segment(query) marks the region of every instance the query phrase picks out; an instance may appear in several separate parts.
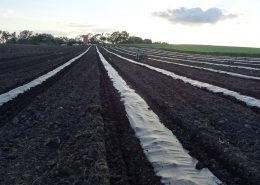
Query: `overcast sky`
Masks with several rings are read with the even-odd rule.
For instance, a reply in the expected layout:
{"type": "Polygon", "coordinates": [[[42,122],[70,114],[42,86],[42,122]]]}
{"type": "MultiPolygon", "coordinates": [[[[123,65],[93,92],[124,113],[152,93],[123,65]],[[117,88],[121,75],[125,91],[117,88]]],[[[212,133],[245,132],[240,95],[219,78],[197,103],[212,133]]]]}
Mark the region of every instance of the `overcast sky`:
{"type": "Polygon", "coordinates": [[[37,32],[44,32],[53,34],[56,36],[65,36],[72,37],[90,32],[95,33],[109,33],[119,30],[125,30],[132,35],[140,36],[144,38],[150,38],[154,41],[162,41],[179,44],[197,44],[226,45],[245,46],[260,47],[260,0],[151,0],[0,0],[0,29],[11,31],[19,31],[27,29],[37,32]]]}

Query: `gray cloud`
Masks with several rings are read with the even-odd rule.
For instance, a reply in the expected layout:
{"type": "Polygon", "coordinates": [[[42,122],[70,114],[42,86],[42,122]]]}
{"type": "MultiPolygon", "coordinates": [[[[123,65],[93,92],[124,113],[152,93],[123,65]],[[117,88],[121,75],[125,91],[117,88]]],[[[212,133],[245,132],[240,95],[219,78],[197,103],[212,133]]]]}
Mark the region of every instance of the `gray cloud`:
{"type": "Polygon", "coordinates": [[[180,7],[182,8],[164,11],[156,12],[153,13],[153,16],[155,16],[163,18],[171,22],[172,23],[191,24],[208,23],[215,23],[221,20],[234,18],[238,16],[234,14],[230,14],[224,15],[221,9],[215,8],[211,8],[204,11],[200,8],[193,8],[187,9],[189,8],[180,7]]]}

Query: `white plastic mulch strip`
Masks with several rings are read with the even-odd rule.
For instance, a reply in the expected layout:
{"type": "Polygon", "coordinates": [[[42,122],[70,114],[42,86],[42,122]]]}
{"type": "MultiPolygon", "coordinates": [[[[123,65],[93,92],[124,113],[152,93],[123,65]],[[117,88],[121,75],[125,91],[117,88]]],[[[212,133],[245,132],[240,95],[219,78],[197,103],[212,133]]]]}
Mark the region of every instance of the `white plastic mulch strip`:
{"type": "Polygon", "coordinates": [[[125,50],[125,53],[124,51],[120,51],[124,49],[119,50],[117,49],[112,48],[114,49],[112,50],[114,50],[121,53],[130,55],[135,56],[136,56],[136,54],[132,54],[130,53],[135,53],[137,52],[132,52],[125,50]]]}
{"type": "Polygon", "coordinates": [[[247,65],[260,66],[260,64],[251,63],[245,62],[233,62],[235,63],[247,65]]]}
{"type": "Polygon", "coordinates": [[[55,75],[59,72],[66,67],[70,65],[78,59],[82,57],[83,55],[87,53],[90,48],[90,46],[88,49],[81,54],[70,60],[62,65],[47,73],[39,77],[28,83],[18,87],[0,95],[0,106],[17,97],[18,95],[23,93],[36,86],[39,85],[51,77],[55,75]]]}
{"type": "Polygon", "coordinates": [[[240,93],[223,88],[213,85],[212,85],[208,83],[202,82],[188,78],[183,76],[177,75],[175,73],[162,69],[158,68],[142,63],[132,60],[107,50],[107,49],[104,48],[106,51],[114,55],[127,61],[138,65],[143,66],[150,69],[161,73],[168,76],[172,77],[173,79],[180,80],[193,86],[200,88],[204,88],[211,92],[216,93],[222,93],[223,95],[230,96],[242,102],[246,103],[248,106],[260,108],[260,100],[249,96],[243,95],[240,94],[240,93]]]}
{"type": "MultiPolygon", "coordinates": [[[[234,61],[232,61],[229,59],[213,58],[203,57],[205,58],[201,57],[194,57],[194,58],[190,56],[185,56],[189,58],[187,59],[200,60],[211,60],[212,62],[229,63],[229,65],[233,64],[241,64],[248,65],[246,66],[242,66],[244,67],[253,66],[260,66],[260,64],[256,63],[258,64],[256,64],[252,62],[243,61],[242,59],[241,62],[236,62],[241,60],[232,60],[234,61]],[[231,61],[231,64],[230,63],[231,61]]],[[[159,52],[161,53],[156,53],[150,51],[146,53],[149,53],[148,56],[153,56],[149,54],[161,54],[159,55],[152,55],[158,57],[162,57],[161,55],[165,53],[159,52]]],[[[128,50],[121,48],[117,48],[124,51],[125,51],[129,53],[135,53],[137,52],[130,51],[128,48],[128,50]]],[[[169,57],[177,57],[179,56],[174,56],[166,55],[169,57]]],[[[179,64],[180,63],[171,62],[175,64],[179,64]]]]}
{"type": "Polygon", "coordinates": [[[166,63],[172,64],[175,65],[183,66],[193,68],[205,70],[217,73],[226,74],[232,76],[243,78],[256,80],[260,80],[260,77],[245,75],[237,73],[225,71],[212,69],[210,68],[201,67],[188,65],[184,64],[176,63],[165,61],[158,59],[152,58],[148,58],[148,59],[161,62],[166,63]]]}
{"type": "Polygon", "coordinates": [[[123,50],[129,53],[137,53],[135,52],[121,48],[119,48],[117,49],[123,50]]]}
{"type": "MultiPolygon", "coordinates": [[[[202,67],[194,66],[183,64],[171,62],[166,61],[158,59],[152,58],[148,58],[148,59],[161,62],[164,63],[166,63],[176,65],[192,68],[205,70],[217,73],[226,74],[232,76],[243,78],[256,80],[260,80],[260,77],[245,75],[237,73],[229,72],[228,71],[216,70],[215,69],[202,67]]],[[[134,56],[136,55],[125,52],[115,49],[114,49],[115,51],[126,54],[134,56]]]]}
{"type": "MultiPolygon", "coordinates": [[[[242,57],[244,58],[238,57],[230,57],[224,56],[214,57],[204,54],[203,55],[199,54],[183,54],[176,52],[170,51],[172,52],[168,52],[160,50],[156,51],[151,51],[153,50],[145,48],[147,49],[141,48],[146,52],[152,54],[157,54],[162,55],[162,54],[166,55],[170,57],[170,56],[175,57],[186,57],[192,59],[212,60],[215,62],[227,62],[238,63],[242,62],[243,64],[254,65],[260,65],[258,64],[253,64],[256,63],[260,63],[259,58],[250,58],[242,57]]],[[[133,48],[132,47],[132,52],[133,50],[137,51],[139,49],[133,48]]],[[[122,49],[121,46],[120,49],[122,49]]]]}
{"type": "Polygon", "coordinates": [[[176,185],[174,184],[197,185],[216,185],[221,183],[219,179],[212,174],[208,169],[197,170],[196,167],[197,160],[191,157],[183,148],[181,144],[171,131],[164,126],[160,121],[157,115],[152,111],[144,100],[133,90],[127,84],[114,68],[110,65],[99,51],[98,48],[96,48],[100,58],[115,88],[119,93],[124,104],[128,119],[137,137],[140,141],[144,152],[146,156],[151,163],[156,174],[161,177],[161,182],[164,184],[176,185]]]}
{"type": "Polygon", "coordinates": [[[186,59],[182,59],[174,57],[166,57],[154,55],[148,55],[151,56],[159,58],[172,59],[172,60],[183,61],[193,63],[205,64],[209,65],[220,66],[226,67],[237,68],[241,69],[254,70],[260,70],[259,68],[256,68],[244,66],[237,66],[225,64],[221,64],[206,62],[192,60],[186,59]]]}
{"type": "MultiPolygon", "coordinates": [[[[201,61],[197,61],[188,59],[184,59],[173,57],[158,56],[158,55],[149,54],[148,56],[150,56],[154,57],[167,59],[179,61],[183,61],[193,63],[205,64],[209,65],[220,66],[226,67],[237,68],[241,69],[254,70],[260,70],[259,68],[250,67],[244,66],[239,66],[224,64],[221,63],[221,64],[214,63],[201,61]]],[[[133,53],[135,52],[131,52],[129,51],[127,52],[133,53]]],[[[122,49],[123,50],[127,51],[128,50],[122,49]]]]}

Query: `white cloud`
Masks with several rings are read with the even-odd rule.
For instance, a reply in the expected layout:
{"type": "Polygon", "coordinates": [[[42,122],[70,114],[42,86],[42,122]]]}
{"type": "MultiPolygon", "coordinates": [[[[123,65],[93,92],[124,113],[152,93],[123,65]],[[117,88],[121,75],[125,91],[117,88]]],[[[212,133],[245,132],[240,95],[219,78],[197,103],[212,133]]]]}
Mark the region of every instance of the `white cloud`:
{"type": "Polygon", "coordinates": [[[152,14],[155,16],[163,18],[171,22],[172,23],[191,24],[211,23],[215,23],[221,20],[234,18],[238,16],[234,14],[230,14],[224,15],[221,9],[215,8],[211,8],[204,11],[200,8],[186,8],[182,7],[178,9],[173,9],[165,11],[155,12],[152,14]]]}

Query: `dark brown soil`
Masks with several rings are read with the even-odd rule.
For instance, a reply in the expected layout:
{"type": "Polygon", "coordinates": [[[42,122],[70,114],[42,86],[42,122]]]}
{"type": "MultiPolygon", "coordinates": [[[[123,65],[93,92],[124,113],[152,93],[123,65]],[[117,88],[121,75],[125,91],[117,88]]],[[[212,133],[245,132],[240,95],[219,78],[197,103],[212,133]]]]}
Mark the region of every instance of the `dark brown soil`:
{"type": "Polygon", "coordinates": [[[29,105],[3,126],[0,131],[1,150],[0,167],[1,171],[0,180],[2,184],[74,184],[109,184],[109,173],[106,161],[106,153],[104,141],[104,127],[102,117],[99,111],[92,111],[91,106],[100,106],[99,91],[99,72],[95,51],[92,52],[83,57],[64,77],[43,93],[34,98],[29,105]]]}
{"type": "MultiPolygon", "coordinates": [[[[160,62],[147,59],[147,60],[143,61],[143,63],[156,67],[170,71],[174,72],[175,74],[187,77],[196,80],[208,83],[232,90],[241,93],[241,94],[251,96],[256,98],[260,98],[260,81],[258,80],[252,80],[235,77],[229,75],[221,74],[216,73],[204,70],[197,69],[181,66],[170,64],[160,62]]],[[[116,53],[126,57],[129,58],[134,59],[134,57],[133,56],[116,52],[116,53]]],[[[186,62],[181,62],[188,65],[190,65],[190,64],[186,62]]],[[[170,60],[160,59],[161,60],[169,61],[170,60]]],[[[156,57],[152,57],[150,58],[154,58],[156,57]]]]}
{"type": "MultiPolygon", "coordinates": [[[[62,78],[75,64],[79,62],[80,61],[77,61],[72,64],[73,65],[68,66],[61,71],[57,74],[46,81],[42,84],[35,87],[24,93],[19,95],[18,97],[11,101],[6,103],[2,106],[0,108],[0,127],[4,125],[6,122],[6,120],[10,119],[13,117],[29,104],[32,100],[34,98],[39,94],[46,90],[58,80],[62,78]]],[[[3,81],[7,81],[10,80],[12,85],[12,80],[4,78],[3,81]]],[[[29,76],[33,73],[28,72],[29,76]]],[[[61,61],[62,63],[67,62],[65,61],[61,61]]],[[[37,70],[39,71],[41,69],[37,69],[36,72],[37,70]]]]}
{"type": "MultiPolygon", "coordinates": [[[[226,71],[233,72],[246,75],[256,76],[260,77],[260,71],[250,70],[238,68],[229,67],[221,66],[212,65],[199,63],[194,63],[183,61],[176,60],[172,59],[165,59],[157,57],[151,56],[151,58],[154,58],[162,60],[170,61],[178,63],[183,63],[189,65],[197,66],[200,67],[211,68],[213,69],[226,71]]],[[[242,65],[244,66],[256,68],[259,68],[259,66],[258,66],[242,65]]],[[[184,57],[179,57],[183,59],[188,59],[188,57],[182,56],[184,57]]],[[[168,57],[166,56],[168,55],[157,54],[155,55],[164,56],[168,57]]],[[[207,60],[203,60],[203,62],[208,62],[207,60]]],[[[225,64],[229,65],[229,63],[222,63],[225,64]]],[[[200,60],[195,60],[194,58],[194,61],[198,61],[200,60]]],[[[217,63],[215,62],[209,62],[212,63],[217,63]]],[[[242,66],[240,63],[239,66],[242,66]]],[[[149,53],[148,54],[149,56],[149,53]]]]}
{"type": "Polygon", "coordinates": [[[0,47],[0,60],[5,59],[11,59],[25,57],[35,56],[35,55],[51,53],[55,53],[66,50],[66,48],[70,48],[68,47],[55,46],[45,45],[35,45],[11,44],[1,44],[0,47]]]}
{"type": "Polygon", "coordinates": [[[9,108],[14,111],[11,117],[6,116],[5,121],[0,129],[0,181],[2,185],[18,184],[23,184],[44,185],[48,184],[59,185],[71,184],[80,185],[84,184],[89,185],[129,184],[138,185],[153,185],[160,184],[160,179],[156,177],[151,166],[145,157],[138,141],[135,136],[125,115],[124,109],[119,97],[108,78],[101,64],[98,64],[98,58],[94,46],[90,51],[73,65],[65,70],[55,78],[43,83],[37,91],[33,89],[28,92],[31,92],[22,96],[24,100],[12,101],[9,108]]]}
{"type": "MultiPolygon", "coordinates": [[[[52,48],[54,51],[43,54],[37,53],[31,56],[27,57],[23,56],[24,57],[14,57],[6,59],[0,59],[0,93],[3,93],[20,85],[22,85],[42,75],[73,58],[83,52],[87,48],[83,47],[71,47],[65,48],[58,47],[60,48],[56,48],[56,51],[52,48]]],[[[8,55],[13,56],[13,52],[8,55]]]]}
{"type": "Polygon", "coordinates": [[[260,144],[259,140],[260,136],[260,124],[259,126],[260,115],[249,108],[223,97],[192,86],[166,76],[141,66],[130,63],[113,55],[106,54],[105,50],[101,49],[102,52],[119,73],[147,102],[165,124],[180,140],[186,149],[190,151],[191,155],[199,159],[203,166],[208,167],[218,177],[227,184],[239,184],[243,185],[250,184],[260,184],[260,144]]]}
{"type": "MultiPolygon", "coordinates": [[[[148,54],[172,58],[170,57],[176,58],[193,60],[194,61],[198,61],[212,63],[223,64],[237,66],[243,66],[247,67],[260,68],[260,66],[258,65],[251,65],[254,64],[259,64],[260,58],[251,58],[243,57],[243,59],[244,60],[240,61],[242,59],[240,58],[235,57],[219,56],[205,55],[201,54],[201,55],[189,53],[182,53],[182,54],[179,52],[165,52],[161,50],[155,51],[151,49],[144,49],[144,51],[148,54]],[[246,63],[245,64],[241,63],[235,63],[237,62],[242,62],[242,61],[246,63]],[[247,61],[250,60],[250,62],[247,61]],[[254,62],[257,61],[259,62],[254,62]]],[[[187,63],[184,61],[180,61],[176,60],[176,62],[181,63],[187,63]]],[[[223,67],[226,68],[228,70],[232,70],[232,68],[227,67],[223,67]]],[[[209,67],[213,66],[208,64],[207,64],[203,64],[206,65],[209,67]]],[[[130,48],[131,51],[136,52],[136,50],[131,50],[130,48]]],[[[249,70],[249,73],[254,72],[249,70]]],[[[193,64],[195,63],[191,63],[187,62],[189,64],[193,64]]],[[[155,57],[156,58],[155,56],[151,56],[151,57],[155,57]]],[[[246,72],[245,69],[244,72],[246,72]]]]}
{"type": "MultiPolygon", "coordinates": [[[[23,184],[44,185],[48,184],[61,185],[71,184],[80,185],[84,184],[91,185],[155,185],[160,184],[160,178],[155,175],[151,165],[146,158],[139,143],[127,119],[123,104],[120,100],[120,96],[113,86],[93,46],[88,53],[76,62],[63,70],[57,75],[0,108],[0,185],[23,184]]],[[[259,111],[255,111],[226,97],[197,88],[138,65],[132,64],[124,60],[108,54],[101,47],[100,49],[107,59],[132,88],[144,98],[161,120],[178,138],[191,155],[199,159],[199,168],[208,167],[224,184],[233,185],[260,185],[260,127],[259,123],[260,117],[259,111]]],[[[9,49],[14,56],[0,55],[0,60],[5,65],[0,67],[0,71],[11,70],[5,74],[11,73],[13,67],[17,66],[16,70],[21,74],[27,73],[32,78],[49,70],[55,65],[59,65],[73,55],[79,54],[83,49],[76,48],[72,49],[49,48],[37,46],[34,52],[31,46],[18,46],[18,51],[16,54],[11,46],[4,48],[0,45],[0,51],[9,49]],[[50,61],[46,64],[47,57],[50,61]]],[[[183,72],[184,68],[164,66],[159,63],[157,67],[166,68],[181,74],[187,73],[192,78],[208,80],[213,83],[227,85],[234,81],[232,88],[243,89],[247,86],[236,87],[240,84],[235,78],[229,80],[219,76],[215,81],[212,75],[196,70],[187,70],[183,72]]],[[[14,78],[10,79],[10,84],[17,85],[14,78]]],[[[9,79],[1,78],[0,83],[6,83],[9,79]]],[[[24,83],[26,79],[21,76],[17,77],[24,83]]],[[[145,61],[153,65],[157,65],[149,61],[145,61]]],[[[252,88],[247,91],[253,92],[252,88]]]]}

